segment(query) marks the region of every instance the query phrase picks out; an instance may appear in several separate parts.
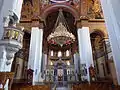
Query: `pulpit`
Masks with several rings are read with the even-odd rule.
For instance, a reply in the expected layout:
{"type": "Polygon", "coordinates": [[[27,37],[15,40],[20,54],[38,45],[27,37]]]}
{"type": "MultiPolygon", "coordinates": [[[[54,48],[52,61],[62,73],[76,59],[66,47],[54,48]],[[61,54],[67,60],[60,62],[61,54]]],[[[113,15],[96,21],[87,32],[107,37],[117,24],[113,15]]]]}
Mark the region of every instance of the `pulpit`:
{"type": "Polygon", "coordinates": [[[8,90],[11,90],[11,86],[13,82],[14,74],[14,72],[0,72],[0,87],[1,85],[0,90],[4,90],[4,86],[5,86],[7,80],[9,80],[8,86],[8,90]]]}

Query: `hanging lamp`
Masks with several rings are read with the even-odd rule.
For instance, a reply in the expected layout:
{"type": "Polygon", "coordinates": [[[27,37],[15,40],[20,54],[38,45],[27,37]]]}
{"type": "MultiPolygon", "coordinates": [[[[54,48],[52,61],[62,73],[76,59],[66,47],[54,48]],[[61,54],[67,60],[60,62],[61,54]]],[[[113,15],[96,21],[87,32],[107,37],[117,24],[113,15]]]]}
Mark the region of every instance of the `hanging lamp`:
{"type": "Polygon", "coordinates": [[[56,21],[55,26],[52,33],[47,37],[47,39],[48,43],[56,45],[60,45],[62,48],[63,45],[67,45],[73,43],[75,41],[75,37],[71,32],[70,34],[70,30],[68,31],[69,28],[63,14],[62,9],[60,9],[59,12],[58,17],[56,21]]]}

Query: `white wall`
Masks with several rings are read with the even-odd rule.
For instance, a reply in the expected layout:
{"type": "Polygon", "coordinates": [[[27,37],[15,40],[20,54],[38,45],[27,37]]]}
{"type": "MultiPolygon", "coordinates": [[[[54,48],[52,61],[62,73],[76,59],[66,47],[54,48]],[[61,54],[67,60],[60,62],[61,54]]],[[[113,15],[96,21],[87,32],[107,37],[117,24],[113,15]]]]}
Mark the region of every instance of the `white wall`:
{"type": "Polygon", "coordinates": [[[109,38],[111,45],[113,55],[116,71],[118,83],[120,86],[120,64],[119,66],[120,62],[120,54],[119,56],[120,52],[120,14],[119,10],[120,0],[100,0],[101,2],[101,4],[102,6],[105,19],[108,32],[109,38]]]}

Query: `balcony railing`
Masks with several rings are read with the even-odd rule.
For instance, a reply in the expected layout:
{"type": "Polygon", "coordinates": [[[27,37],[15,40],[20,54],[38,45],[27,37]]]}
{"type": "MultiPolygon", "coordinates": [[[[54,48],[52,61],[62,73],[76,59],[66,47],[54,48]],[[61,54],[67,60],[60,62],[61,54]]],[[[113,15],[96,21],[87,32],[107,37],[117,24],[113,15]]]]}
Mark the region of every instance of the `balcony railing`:
{"type": "Polygon", "coordinates": [[[4,34],[2,40],[6,40],[17,41],[18,43],[22,43],[23,39],[23,36],[24,34],[22,30],[23,30],[23,28],[17,27],[4,27],[4,34]]]}

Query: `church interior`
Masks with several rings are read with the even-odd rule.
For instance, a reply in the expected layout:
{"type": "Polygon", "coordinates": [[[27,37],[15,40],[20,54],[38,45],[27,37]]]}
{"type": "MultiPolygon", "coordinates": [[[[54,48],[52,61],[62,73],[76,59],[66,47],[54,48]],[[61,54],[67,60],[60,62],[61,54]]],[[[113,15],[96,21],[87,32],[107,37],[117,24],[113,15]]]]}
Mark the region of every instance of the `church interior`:
{"type": "Polygon", "coordinates": [[[120,46],[119,40],[120,32],[119,33],[120,25],[120,20],[119,16],[120,14],[117,10],[120,8],[116,6],[120,4],[119,0],[114,1],[110,0],[49,0],[12,0],[10,1],[6,0],[2,0],[0,3],[0,90],[107,90],[120,90],[120,65],[119,67],[120,59],[119,54],[120,50],[119,46],[120,46]]]}

